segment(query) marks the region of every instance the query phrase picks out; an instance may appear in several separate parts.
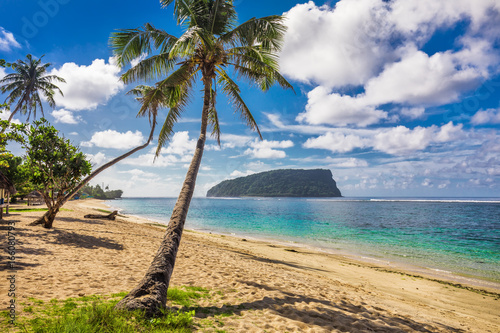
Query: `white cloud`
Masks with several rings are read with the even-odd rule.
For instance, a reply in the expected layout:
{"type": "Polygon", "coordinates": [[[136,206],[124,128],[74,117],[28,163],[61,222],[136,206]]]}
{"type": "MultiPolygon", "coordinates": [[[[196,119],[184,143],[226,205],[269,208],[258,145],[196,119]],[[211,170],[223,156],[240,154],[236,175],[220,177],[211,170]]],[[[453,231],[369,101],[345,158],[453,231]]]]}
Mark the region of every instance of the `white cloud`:
{"type": "Polygon", "coordinates": [[[81,116],[77,116],[75,117],[73,113],[69,111],[62,109],[58,110],[56,110],[52,111],[51,115],[55,118],[56,123],[76,124],[82,121],[82,120],[81,116]]]}
{"type": "Polygon", "coordinates": [[[120,69],[115,63],[114,58],[109,58],[108,63],[101,59],[94,60],[91,65],[87,66],[81,65],[80,66],[74,63],[66,63],[58,69],[54,69],[49,73],[64,78],[67,83],[57,83],[58,87],[62,90],[64,97],[56,93],[55,98],[56,103],[66,109],[74,111],[91,109],[95,109],[98,105],[105,104],[109,99],[120,91],[124,89],[125,85],[120,80],[119,73],[120,69]]]}
{"type": "Polygon", "coordinates": [[[352,151],[357,148],[363,148],[368,145],[366,140],[356,135],[346,135],[337,132],[335,133],[330,132],[316,138],[309,138],[303,145],[304,148],[313,148],[331,150],[329,151],[343,153],[352,151]]]}
{"type": "Polygon", "coordinates": [[[257,173],[256,172],[249,170],[248,170],[244,172],[240,172],[242,171],[235,170],[230,174],[230,178],[234,178],[243,177],[253,174],[257,173]]]}
{"type": "Polygon", "coordinates": [[[294,146],[293,142],[291,140],[277,141],[270,141],[266,140],[258,141],[260,140],[255,140],[249,144],[251,148],[247,149],[244,153],[245,155],[249,155],[253,158],[272,159],[280,159],[286,157],[286,153],[281,150],[277,150],[274,148],[290,148],[294,146]]]}
{"type": "Polygon", "coordinates": [[[401,60],[388,65],[380,75],[369,80],[365,87],[365,94],[358,97],[364,99],[367,105],[379,105],[389,103],[399,103],[413,105],[441,105],[456,101],[462,93],[478,86],[483,77],[481,72],[469,64],[462,62],[459,55],[449,52],[439,53],[429,56],[423,52],[411,47],[405,50],[401,60]]]}
{"type": "MultiPolygon", "coordinates": [[[[0,120],[8,120],[12,112],[6,109],[0,109],[0,120]]],[[[20,120],[13,118],[12,121],[12,123],[19,124],[21,124],[20,120]]]]}
{"type": "Polygon", "coordinates": [[[479,110],[471,119],[471,123],[476,125],[487,124],[500,124],[500,108],[496,109],[479,110]]]}
{"type": "Polygon", "coordinates": [[[86,155],[90,161],[94,166],[103,164],[104,162],[108,160],[108,158],[104,153],[100,152],[96,153],[98,154],[86,154],[86,155]]]}
{"type": "Polygon", "coordinates": [[[461,138],[465,137],[461,124],[455,125],[451,122],[439,127],[435,125],[428,127],[416,127],[412,129],[402,126],[369,130],[342,130],[329,132],[316,138],[309,138],[303,145],[304,148],[324,149],[336,153],[346,153],[357,149],[372,148],[379,151],[394,155],[405,155],[412,152],[425,150],[429,146],[443,143],[452,142],[461,138]]]}
{"type": "Polygon", "coordinates": [[[5,76],[7,75],[5,68],[1,67],[0,68],[0,79],[1,79],[5,76]]]}
{"type": "Polygon", "coordinates": [[[314,125],[325,124],[340,126],[357,126],[364,127],[384,121],[393,122],[399,119],[399,115],[390,115],[382,110],[385,105],[394,104],[393,112],[398,112],[412,119],[423,118],[425,107],[443,105],[460,100],[464,93],[471,91],[500,70],[500,55],[494,46],[499,36],[492,32],[500,26],[496,15],[500,12],[500,4],[496,0],[418,1],[396,0],[390,2],[381,0],[363,0],[355,1],[341,0],[332,8],[326,5],[319,7],[312,2],[296,5],[287,14],[288,29],[280,63],[282,71],[293,79],[317,86],[308,95],[308,101],[305,111],[297,116],[297,121],[314,125]],[[428,55],[420,49],[438,29],[449,29],[463,21],[470,23],[466,31],[455,39],[455,48],[428,55]],[[352,87],[364,88],[362,93],[349,93],[352,87]]]}
{"type": "Polygon", "coordinates": [[[105,131],[97,132],[93,134],[91,140],[86,142],[83,142],[79,145],[86,147],[90,147],[95,146],[103,148],[125,149],[129,149],[143,144],[145,140],[141,132],[139,131],[131,132],[133,131],[128,131],[124,133],[118,132],[114,130],[107,130],[105,131]]]}
{"type": "Polygon", "coordinates": [[[413,108],[402,108],[400,111],[401,114],[411,119],[416,119],[420,118],[424,115],[425,111],[425,108],[421,107],[415,107],[413,108]]]}
{"type": "Polygon", "coordinates": [[[341,158],[337,159],[334,159],[330,165],[330,166],[340,168],[353,168],[368,167],[368,163],[366,160],[355,158],[341,158]]]}
{"type": "Polygon", "coordinates": [[[5,30],[4,28],[0,27],[0,50],[2,51],[9,52],[14,48],[21,48],[21,45],[17,42],[12,33],[5,30]]]}
{"type": "Polygon", "coordinates": [[[189,138],[189,132],[187,131],[175,132],[174,135],[166,148],[162,149],[162,153],[167,154],[172,154],[184,156],[184,155],[189,154],[191,157],[196,147],[197,140],[189,138]]]}
{"type": "Polygon", "coordinates": [[[180,132],[176,132],[168,144],[168,146],[162,149],[159,156],[155,157],[156,147],[151,148],[148,153],[144,154],[124,160],[124,164],[138,166],[161,167],[170,166],[178,164],[190,163],[196,146],[196,140],[189,137],[189,132],[185,131],[180,132]]]}
{"type": "Polygon", "coordinates": [[[345,95],[341,95],[337,93],[329,93],[327,89],[323,87],[317,87],[308,93],[308,102],[306,106],[306,112],[299,114],[296,119],[298,121],[316,125],[321,124],[327,124],[341,126],[353,124],[360,126],[366,126],[377,123],[382,119],[387,118],[387,112],[379,110],[372,106],[368,105],[361,99],[345,95]]]}
{"type": "Polygon", "coordinates": [[[147,56],[147,54],[146,53],[142,53],[139,57],[136,58],[131,61],[131,66],[134,67],[140,62],[146,58],[147,56]]]}
{"type": "Polygon", "coordinates": [[[293,7],[286,15],[288,28],[283,49],[280,58],[280,68],[285,74],[293,79],[309,83],[313,82],[329,87],[337,87],[347,85],[358,85],[362,84],[377,72],[384,62],[394,58],[391,54],[389,40],[385,38],[390,32],[388,24],[384,17],[387,13],[384,9],[387,5],[381,0],[362,0],[358,1],[339,1],[333,9],[327,5],[316,7],[313,1],[293,7]]]}

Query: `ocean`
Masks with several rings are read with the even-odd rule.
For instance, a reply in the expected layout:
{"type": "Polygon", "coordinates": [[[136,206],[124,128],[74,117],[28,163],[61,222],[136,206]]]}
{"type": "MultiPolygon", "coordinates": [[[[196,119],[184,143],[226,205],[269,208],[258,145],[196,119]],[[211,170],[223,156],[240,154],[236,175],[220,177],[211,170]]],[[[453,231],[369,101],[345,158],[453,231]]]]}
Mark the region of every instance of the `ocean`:
{"type": "MultiPolygon", "coordinates": [[[[354,255],[371,261],[392,262],[426,270],[497,283],[500,283],[500,198],[283,198],[193,198],[185,227],[190,229],[266,240],[316,248],[329,252],[354,255]]],[[[168,223],[176,198],[124,198],[106,202],[112,207],[118,209],[120,213],[144,217],[160,223],[168,223]]]]}

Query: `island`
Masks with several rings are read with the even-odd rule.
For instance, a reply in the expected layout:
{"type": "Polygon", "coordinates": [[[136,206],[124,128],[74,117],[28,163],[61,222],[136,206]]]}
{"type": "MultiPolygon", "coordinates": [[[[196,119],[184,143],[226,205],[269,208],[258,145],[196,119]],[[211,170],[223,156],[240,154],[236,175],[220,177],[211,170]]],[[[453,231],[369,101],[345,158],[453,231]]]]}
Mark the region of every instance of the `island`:
{"type": "Polygon", "coordinates": [[[341,193],[332,177],[332,172],[327,169],[313,169],[309,170],[297,169],[280,169],[254,174],[244,177],[223,181],[210,189],[207,193],[207,197],[342,197],[341,193]]]}

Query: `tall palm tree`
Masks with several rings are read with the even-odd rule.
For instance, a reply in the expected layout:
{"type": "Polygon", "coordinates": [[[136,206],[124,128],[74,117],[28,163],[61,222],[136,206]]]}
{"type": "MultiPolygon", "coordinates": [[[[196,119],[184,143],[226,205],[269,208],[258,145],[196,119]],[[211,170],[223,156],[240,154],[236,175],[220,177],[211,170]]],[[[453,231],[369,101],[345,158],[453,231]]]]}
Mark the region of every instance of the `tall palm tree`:
{"type": "Polygon", "coordinates": [[[33,113],[35,118],[37,107],[39,107],[43,117],[43,108],[40,93],[45,97],[50,107],[54,108],[56,104],[54,99],[54,95],[57,90],[63,96],[62,92],[52,81],[65,82],[64,79],[55,75],[46,75],[47,69],[51,63],[41,64],[43,56],[38,59],[33,58],[31,54],[26,55],[26,61],[18,60],[11,66],[15,73],[8,74],[4,78],[0,80],[0,84],[4,83],[0,88],[1,93],[10,92],[5,101],[9,104],[13,104],[17,98],[17,103],[12,111],[8,121],[10,123],[14,115],[19,111],[23,114],[29,113],[27,119],[29,120],[31,113],[33,113]]]}
{"type": "Polygon", "coordinates": [[[265,91],[276,83],[285,88],[293,88],[279,72],[278,55],[286,28],[283,24],[283,16],[272,16],[251,19],[240,25],[236,25],[236,13],[232,0],[160,0],[161,6],[166,7],[174,3],[174,13],[178,23],[183,25],[185,32],[178,38],[149,24],[137,29],[120,30],[112,34],[110,43],[119,63],[122,67],[146,53],[145,58],[122,75],[122,80],[127,83],[137,80],[159,80],[155,85],[159,92],[156,97],[162,99],[170,108],[158,139],[157,156],[162,146],[171,138],[173,127],[185,109],[194,88],[196,80],[200,77],[203,87],[203,106],[201,114],[201,128],[195,151],[179,196],[175,205],[161,245],[144,277],[132,291],[118,303],[116,307],[131,310],[140,309],[151,315],[165,307],[167,292],[191,199],[194,191],[196,179],[201,162],[206,138],[207,127],[210,125],[213,134],[220,145],[220,130],[216,106],[217,88],[221,89],[229,98],[235,109],[250,128],[255,131],[262,137],[254,118],[240,95],[240,90],[230,74],[247,79],[265,91]]]}
{"type": "Polygon", "coordinates": [[[137,116],[143,117],[148,115],[151,126],[150,133],[148,139],[144,144],[140,145],[104,164],[95,170],[70,191],[60,198],[44,215],[30,224],[31,226],[43,224],[44,228],[51,228],[54,220],[60,208],[91,180],[103,171],[138,151],[147,147],[152,140],[156,126],[156,119],[160,108],[168,107],[170,104],[163,104],[167,100],[163,99],[160,99],[156,97],[159,92],[157,88],[144,85],[140,85],[130,91],[129,94],[135,95],[137,100],[142,104],[137,116]]]}

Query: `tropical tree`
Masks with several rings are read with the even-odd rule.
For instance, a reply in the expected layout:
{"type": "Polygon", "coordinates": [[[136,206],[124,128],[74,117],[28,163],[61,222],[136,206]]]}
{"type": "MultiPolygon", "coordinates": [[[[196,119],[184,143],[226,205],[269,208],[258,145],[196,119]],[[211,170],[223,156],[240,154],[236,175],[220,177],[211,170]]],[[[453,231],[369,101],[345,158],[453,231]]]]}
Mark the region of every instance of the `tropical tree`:
{"type": "Polygon", "coordinates": [[[112,34],[110,42],[119,65],[124,66],[146,54],[146,57],[122,75],[122,79],[126,84],[138,80],[160,80],[155,84],[156,92],[154,97],[170,108],[159,136],[156,155],[173,134],[173,127],[185,109],[196,85],[196,80],[201,78],[203,89],[203,107],[201,113],[201,128],[195,151],[179,196],[175,205],[165,234],[159,249],[143,279],[139,283],[116,307],[130,310],[141,309],[151,315],[165,307],[167,292],[176,257],[202,157],[206,138],[207,127],[210,126],[212,133],[220,145],[220,128],[216,107],[217,87],[228,96],[234,108],[250,128],[262,138],[256,122],[249,109],[240,95],[240,88],[231,77],[232,74],[249,80],[265,91],[276,83],[285,88],[293,88],[279,72],[278,55],[286,28],[283,24],[283,16],[272,16],[251,19],[240,25],[236,25],[237,17],[232,0],[159,0],[164,8],[175,3],[174,14],[178,23],[183,25],[185,32],[178,38],[148,23],[141,28],[120,30],[112,34]]]}
{"type": "Polygon", "coordinates": [[[14,63],[9,65],[15,72],[7,75],[0,80],[0,84],[4,83],[0,88],[1,93],[10,92],[5,101],[9,104],[13,104],[17,99],[17,102],[8,120],[9,123],[15,114],[20,111],[23,114],[28,114],[28,121],[32,112],[36,118],[37,108],[40,108],[43,117],[43,108],[40,93],[44,96],[48,103],[53,109],[56,105],[54,95],[57,90],[63,96],[62,92],[53,82],[65,82],[65,80],[55,75],[47,75],[47,69],[51,63],[41,64],[43,56],[38,59],[33,58],[31,54],[26,55],[26,61],[18,60],[14,63]]]}
{"type": "Polygon", "coordinates": [[[91,169],[91,164],[86,160],[86,156],[81,152],[67,140],[58,135],[58,131],[43,118],[38,121],[34,121],[33,125],[25,127],[26,137],[23,141],[23,146],[26,150],[26,161],[24,166],[31,182],[41,194],[48,208],[48,213],[41,219],[45,228],[51,228],[55,217],[58,212],[60,207],[60,203],[64,198],[66,192],[72,190],[81,180],[86,175],[90,173],[91,169]]]}
{"type": "MultiPolygon", "coordinates": [[[[137,100],[141,103],[141,107],[137,116],[143,117],[148,115],[151,127],[150,133],[148,139],[144,144],[134,148],[127,152],[104,164],[95,170],[86,177],[77,185],[65,192],[63,197],[55,203],[57,210],[73,197],[87,184],[96,176],[108,168],[149,145],[153,138],[156,125],[156,120],[159,108],[166,107],[155,96],[157,89],[144,85],[140,85],[130,91],[129,94],[135,95],[137,100]]],[[[49,209],[39,220],[32,223],[32,225],[42,224],[47,225],[46,221],[53,219],[54,216],[49,209]]]]}

